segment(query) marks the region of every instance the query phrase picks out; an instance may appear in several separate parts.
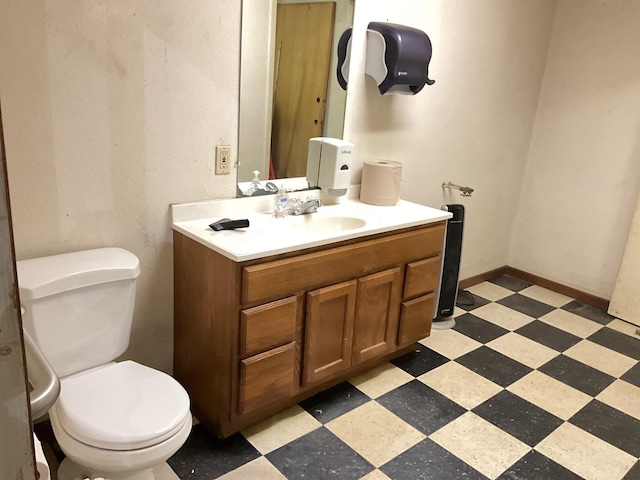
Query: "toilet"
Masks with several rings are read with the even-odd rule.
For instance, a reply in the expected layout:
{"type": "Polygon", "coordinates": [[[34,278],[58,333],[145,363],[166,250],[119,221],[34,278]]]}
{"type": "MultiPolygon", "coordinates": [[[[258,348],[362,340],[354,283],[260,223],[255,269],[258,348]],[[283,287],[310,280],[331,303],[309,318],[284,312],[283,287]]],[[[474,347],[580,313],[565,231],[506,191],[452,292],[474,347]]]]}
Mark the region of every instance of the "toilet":
{"type": "Polygon", "coordinates": [[[61,380],[60,394],[49,415],[56,440],[67,458],[61,463],[58,473],[59,480],[102,478],[112,480],[153,480],[153,468],[163,463],[183,445],[191,431],[192,421],[188,394],[180,384],[169,375],[132,361],[114,362],[128,348],[134,308],[136,279],[140,272],[139,260],[134,254],[119,248],[103,248],[25,260],[16,262],[21,305],[23,310],[23,325],[61,380]]]}

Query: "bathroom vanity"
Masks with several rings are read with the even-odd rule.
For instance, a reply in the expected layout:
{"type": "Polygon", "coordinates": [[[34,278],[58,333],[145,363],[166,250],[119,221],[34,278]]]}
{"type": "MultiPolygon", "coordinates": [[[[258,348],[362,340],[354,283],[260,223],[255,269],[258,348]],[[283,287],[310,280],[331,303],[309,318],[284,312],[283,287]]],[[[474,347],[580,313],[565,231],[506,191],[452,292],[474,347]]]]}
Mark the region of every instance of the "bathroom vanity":
{"type": "Polygon", "coordinates": [[[175,318],[174,345],[174,375],[188,391],[196,417],[219,436],[226,436],[347,378],[411,350],[415,342],[429,335],[439,285],[445,221],[451,214],[403,201],[396,207],[375,207],[354,201],[319,208],[318,213],[275,220],[265,207],[260,213],[260,199],[233,200],[233,207],[216,205],[225,201],[173,206],[175,318]],[[213,232],[207,224],[222,217],[250,218],[251,226],[243,230],[213,232]]]}

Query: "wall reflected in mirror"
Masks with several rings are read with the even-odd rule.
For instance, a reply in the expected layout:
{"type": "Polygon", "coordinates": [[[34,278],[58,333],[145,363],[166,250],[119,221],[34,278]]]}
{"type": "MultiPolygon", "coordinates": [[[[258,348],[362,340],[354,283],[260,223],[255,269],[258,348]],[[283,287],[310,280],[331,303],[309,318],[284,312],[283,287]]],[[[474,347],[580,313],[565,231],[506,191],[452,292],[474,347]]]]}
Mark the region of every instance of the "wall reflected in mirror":
{"type": "Polygon", "coordinates": [[[240,112],[238,158],[238,182],[243,187],[253,179],[255,170],[260,172],[260,180],[265,184],[268,180],[305,176],[308,139],[315,136],[326,136],[342,138],[346,97],[346,93],[338,84],[335,73],[337,66],[337,43],[343,31],[352,25],[354,0],[305,2],[294,0],[243,0],[240,86],[240,112]]]}

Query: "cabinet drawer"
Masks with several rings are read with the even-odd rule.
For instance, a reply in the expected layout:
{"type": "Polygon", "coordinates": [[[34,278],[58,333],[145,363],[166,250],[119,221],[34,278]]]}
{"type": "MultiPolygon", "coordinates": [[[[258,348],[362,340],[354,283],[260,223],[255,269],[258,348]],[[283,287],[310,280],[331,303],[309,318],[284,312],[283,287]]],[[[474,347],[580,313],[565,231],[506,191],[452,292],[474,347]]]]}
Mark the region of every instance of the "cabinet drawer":
{"type": "Polygon", "coordinates": [[[414,230],[311,253],[285,259],[244,267],[242,283],[242,292],[243,304],[247,304],[291,294],[301,289],[311,289],[353,278],[370,274],[397,265],[439,255],[442,249],[445,227],[444,221],[422,228],[418,227],[414,230]]]}
{"type": "Polygon", "coordinates": [[[292,395],[295,376],[295,342],[283,346],[246,359],[240,362],[240,380],[239,413],[243,414],[275,401],[288,398],[292,395]]]}
{"type": "Polygon", "coordinates": [[[436,290],[440,274],[441,258],[440,255],[411,263],[407,265],[403,298],[407,299],[423,295],[436,290]]]}
{"type": "Polygon", "coordinates": [[[400,321],[398,335],[398,345],[404,345],[412,343],[430,335],[431,326],[434,312],[435,293],[431,293],[402,303],[400,321]]]}
{"type": "Polygon", "coordinates": [[[294,295],[287,298],[241,311],[240,320],[240,357],[246,357],[290,342],[294,340],[298,307],[298,299],[294,295]]]}

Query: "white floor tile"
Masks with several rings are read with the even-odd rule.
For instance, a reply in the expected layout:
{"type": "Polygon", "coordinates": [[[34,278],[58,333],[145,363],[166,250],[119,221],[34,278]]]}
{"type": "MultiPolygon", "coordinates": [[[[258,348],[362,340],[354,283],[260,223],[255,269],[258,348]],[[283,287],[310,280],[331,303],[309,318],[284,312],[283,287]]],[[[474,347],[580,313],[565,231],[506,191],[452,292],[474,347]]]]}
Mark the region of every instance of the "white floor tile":
{"type": "Polygon", "coordinates": [[[616,380],[595,398],[604,403],[640,420],[640,388],[623,380],[616,380]]]}
{"type": "Polygon", "coordinates": [[[452,360],[472,351],[480,347],[482,344],[459,332],[450,329],[448,330],[432,330],[431,335],[419,342],[423,345],[452,360]]]}
{"type": "Polygon", "coordinates": [[[422,375],[417,379],[469,410],[489,399],[501,391],[502,387],[481,376],[461,365],[454,362],[449,362],[422,375]]]}
{"type": "Polygon", "coordinates": [[[490,303],[488,304],[473,310],[473,315],[483,319],[511,331],[515,330],[533,321],[532,317],[497,303],[490,303]]]}
{"type": "Polygon", "coordinates": [[[414,379],[414,377],[403,370],[390,363],[387,363],[368,371],[349,380],[350,383],[371,398],[376,398],[414,379]]]}
{"type": "Polygon", "coordinates": [[[558,308],[563,306],[575,299],[537,285],[533,285],[520,291],[519,293],[533,299],[558,308]]]}
{"type": "Polygon", "coordinates": [[[250,479],[271,480],[286,480],[285,476],[264,457],[260,457],[220,477],[219,480],[246,480],[250,479]]]}
{"type": "Polygon", "coordinates": [[[242,431],[242,433],[247,439],[258,451],[264,455],[322,426],[315,418],[298,405],[292,407],[242,431]]]}
{"type": "Polygon", "coordinates": [[[610,322],[607,327],[628,335],[640,340],[640,336],[635,332],[640,328],[636,325],[630,323],[619,319],[615,319],[610,322]]]}
{"type": "Polygon", "coordinates": [[[425,438],[425,435],[376,402],[371,401],[331,421],[324,426],[377,468],[413,446],[425,438]]]}
{"type": "Polygon", "coordinates": [[[625,474],[636,462],[636,458],[569,423],[565,423],[538,444],[534,449],[587,480],[620,480],[625,474]]]}
{"type": "Polygon", "coordinates": [[[541,317],[540,320],[548,324],[582,338],[586,338],[602,328],[602,325],[594,321],[586,319],[582,317],[567,311],[557,309],[541,317]]]}
{"type": "Polygon", "coordinates": [[[493,283],[489,282],[484,282],[467,288],[467,290],[474,294],[491,301],[496,301],[506,297],[514,294],[514,292],[510,290],[493,283]]]}
{"type": "Polygon", "coordinates": [[[532,371],[529,374],[507,387],[507,390],[517,395],[564,420],[568,419],[585,406],[592,398],[592,397],[551,377],[539,371],[532,371]]]}
{"type": "Polygon", "coordinates": [[[501,474],[530,450],[529,446],[471,412],[467,412],[432,434],[430,438],[488,477],[495,478],[501,474]]]}
{"type": "Polygon", "coordinates": [[[631,358],[595,343],[588,340],[583,340],[562,353],[567,356],[615,377],[619,377],[636,364],[635,360],[631,358]]]}
{"type": "Polygon", "coordinates": [[[377,469],[370,473],[360,479],[361,480],[391,480],[389,477],[379,470],[377,469]]]}
{"type": "Polygon", "coordinates": [[[523,364],[535,369],[541,366],[549,361],[559,355],[559,352],[520,335],[514,332],[510,332],[488,343],[487,346],[523,364]]]}

